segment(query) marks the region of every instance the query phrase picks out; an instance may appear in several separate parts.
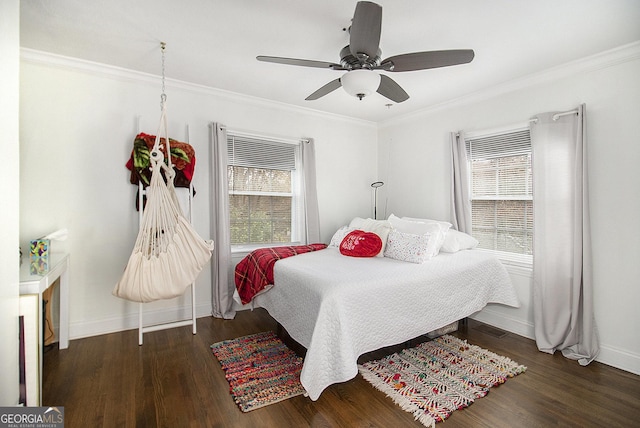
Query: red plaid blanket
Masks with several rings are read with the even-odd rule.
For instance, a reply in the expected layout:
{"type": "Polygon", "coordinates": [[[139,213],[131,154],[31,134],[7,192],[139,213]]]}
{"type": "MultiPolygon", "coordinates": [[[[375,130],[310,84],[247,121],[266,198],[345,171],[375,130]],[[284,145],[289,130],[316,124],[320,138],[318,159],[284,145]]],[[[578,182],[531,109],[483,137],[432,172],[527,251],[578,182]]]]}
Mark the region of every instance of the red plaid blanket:
{"type": "Polygon", "coordinates": [[[274,283],[274,275],[273,273],[275,262],[280,259],[300,254],[323,249],[328,246],[324,244],[317,243],[308,245],[275,247],[258,249],[251,252],[236,265],[235,272],[235,280],[236,288],[243,304],[248,303],[267,286],[274,283]]]}

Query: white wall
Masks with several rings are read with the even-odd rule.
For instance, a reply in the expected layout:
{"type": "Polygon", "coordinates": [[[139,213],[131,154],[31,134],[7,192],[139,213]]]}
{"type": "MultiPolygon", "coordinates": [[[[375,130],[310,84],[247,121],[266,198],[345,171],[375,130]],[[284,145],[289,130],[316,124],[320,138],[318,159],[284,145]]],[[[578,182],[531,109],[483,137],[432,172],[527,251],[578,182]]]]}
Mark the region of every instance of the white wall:
{"type": "Polygon", "coordinates": [[[19,178],[19,98],[18,90],[19,82],[19,0],[0,1],[0,78],[0,130],[2,130],[2,161],[3,166],[0,170],[0,194],[2,198],[2,209],[0,209],[0,224],[2,224],[0,243],[0,343],[2,344],[0,354],[0,406],[17,405],[19,396],[18,381],[18,310],[19,254],[18,249],[19,205],[19,189],[17,185],[19,178]]]}
{"type": "MultiPolygon", "coordinates": [[[[640,300],[640,221],[640,169],[637,164],[640,159],[640,115],[640,42],[632,45],[496,88],[436,108],[382,124],[379,133],[379,166],[381,177],[387,184],[383,189],[388,201],[388,211],[399,215],[450,219],[450,176],[449,131],[489,129],[526,121],[537,113],[574,109],[579,103],[586,103],[590,195],[594,261],[595,315],[601,339],[601,352],[598,360],[640,374],[640,336],[637,332],[640,316],[637,305],[640,300]]],[[[532,320],[530,275],[520,269],[510,269],[523,305],[518,311],[493,305],[478,314],[478,318],[508,330],[532,337],[532,320]]]]}
{"type": "MultiPolygon", "coordinates": [[[[23,50],[22,55],[20,95],[21,109],[20,239],[22,243],[62,227],[69,228],[69,240],[52,244],[54,250],[67,250],[71,253],[70,339],[137,327],[137,305],[114,297],[110,294],[131,253],[138,228],[138,218],[134,206],[135,186],[131,185],[125,164],[130,154],[140,115],[141,131],[156,134],[159,119],[160,83],[159,78],[111,67],[23,50]]],[[[169,132],[174,139],[185,140],[185,124],[189,125],[191,144],[195,147],[197,161],[194,182],[197,194],[194,200],[194,224],[202,237],[209,236],[209,125],[213,120],[223,123],[230,128],[283,137],[313,137],[316,143],[318,191],[322,239],[328,242],[334,231],[355,216],[368,214],[370,209],[369,185],[377,176],[377,127],[372,123],[324,114],[174,81],[167,81],[169,132]]],[[[146,320],[160,322],[189,316],[185,309],[174,313],[171,308],[188,308],[188,300],[182,297],[172,301],[156,302],[146,305],[146,320]]],[[[197,280],[198,313],[202,316],[211,314],[210,271],[208,266],[197,280]]]]}

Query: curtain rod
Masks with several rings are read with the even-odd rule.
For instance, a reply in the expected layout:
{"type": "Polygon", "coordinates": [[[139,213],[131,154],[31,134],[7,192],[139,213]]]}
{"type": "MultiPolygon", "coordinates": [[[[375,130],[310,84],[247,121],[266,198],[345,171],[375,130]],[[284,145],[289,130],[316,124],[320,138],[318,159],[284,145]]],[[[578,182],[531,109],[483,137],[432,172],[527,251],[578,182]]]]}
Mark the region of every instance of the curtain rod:
{"type": "MultiPolygon", "coordinates": [[[[555,121],[557,121],[560,117],[573,114],[577,114],[579,111],[576,109],[568,111],[567,111],[554,114],[551,118],[555,121]]],[[[530,119],[527,121],[530,123],[535,123],[539,122],[537,117],[534,117],[530,119]]],[[[455,135],[456,137],[460,137],[460,132],[456,132],[455,135]]]]}
{"type": "MultiPolygon", "coordinates": [[[[560,117],[573,114],[577,114],[579,110],[575,109],[569,111],[557,113],[552,116],[552,121],[557,121],[560,117]]],[[[537,123],[539,118],[535,117],[530,119],[529,120],[530,123],[537,123]]]]}
{"type": "Polygon", "coordinates": [[[552,118],[554,121],[558,120],[560,117],[573,114],[577,114],[579,110],[575,109],[574,110],[563,112],[555,114],[552,118]]]}
{"type": "Polygon", "coordinates": [[[240,137],[244,137],[267,140],[283,143],[292,144],[296,144],[302,141],[303,142],[308,143],[310,139],[302,137],[300,138],[272,135],[256,133],[256,132],[242,130],[240,129],[232,129],[225,127],[227,132],[240,137]]]}

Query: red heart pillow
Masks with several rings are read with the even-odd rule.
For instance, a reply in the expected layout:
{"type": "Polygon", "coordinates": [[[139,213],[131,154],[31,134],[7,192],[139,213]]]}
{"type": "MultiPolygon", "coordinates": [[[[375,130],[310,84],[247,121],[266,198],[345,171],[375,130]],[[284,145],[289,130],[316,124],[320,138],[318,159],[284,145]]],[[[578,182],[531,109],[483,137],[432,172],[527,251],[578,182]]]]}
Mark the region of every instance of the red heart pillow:
{"type": "Polygon", "coordinates": [[[340,245],[340,251],[343,255],[355,257],[374,257],[382,250],[382,240],[378,235],[372,232],[366,232],[362,230],[354,230],[345,236],[340,245]]]}

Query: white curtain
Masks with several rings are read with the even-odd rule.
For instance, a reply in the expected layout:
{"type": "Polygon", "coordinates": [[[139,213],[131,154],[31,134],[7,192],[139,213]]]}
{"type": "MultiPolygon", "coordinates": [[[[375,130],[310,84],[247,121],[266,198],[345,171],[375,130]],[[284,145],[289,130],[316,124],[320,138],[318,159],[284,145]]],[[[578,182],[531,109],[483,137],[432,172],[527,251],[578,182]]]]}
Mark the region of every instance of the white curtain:
{"type": "Polygon", "coordinates": [[[316,171],[315,150],[314,139],[302,140],[301,145],[303,180],[303,192],[304,204],[303,202],[304,212],[305,228],[304,232],[305,243],[307,244],[320,242],[319,216],[319,212],[317,196],[316,171]]]}
{"type": "Polygon", "coordinates": [[[585,105],[581,105],[576,111],[569,114],[547,113],[537,115],[531,126],[531,135],[533,158],[534,226],[534,257],[533,278],[534,328],[537,345],[540,351],[552,353],[559,349],[565,357],[576,360],[582,365],[587,365],[596,358],[599,348],[597,333],[593,310],[593,291],[591,245],[587,178],[585,105]]]}
{"type": "Polygon", "coordinates": [[[210,179],[211,205],[210,209],[211,215],[210,231],[215,247],[211,261],[212,277],[212,315],[217,318],[232,319],[236,315],[233,309],[234,275],[231,254],[231,248],[227,170],[227,135],[225,125],[213,122],[210,126],[211,140],[210,179]]]}
{"type": "Polygon", "coordinates": [[[450,134],[452,158],[451,179],[451,219],[452,227],[456,230],[470,234],[472,229],[472,222],[470,193],[469,170],[464,136],[462,132],[450,134]]]}

